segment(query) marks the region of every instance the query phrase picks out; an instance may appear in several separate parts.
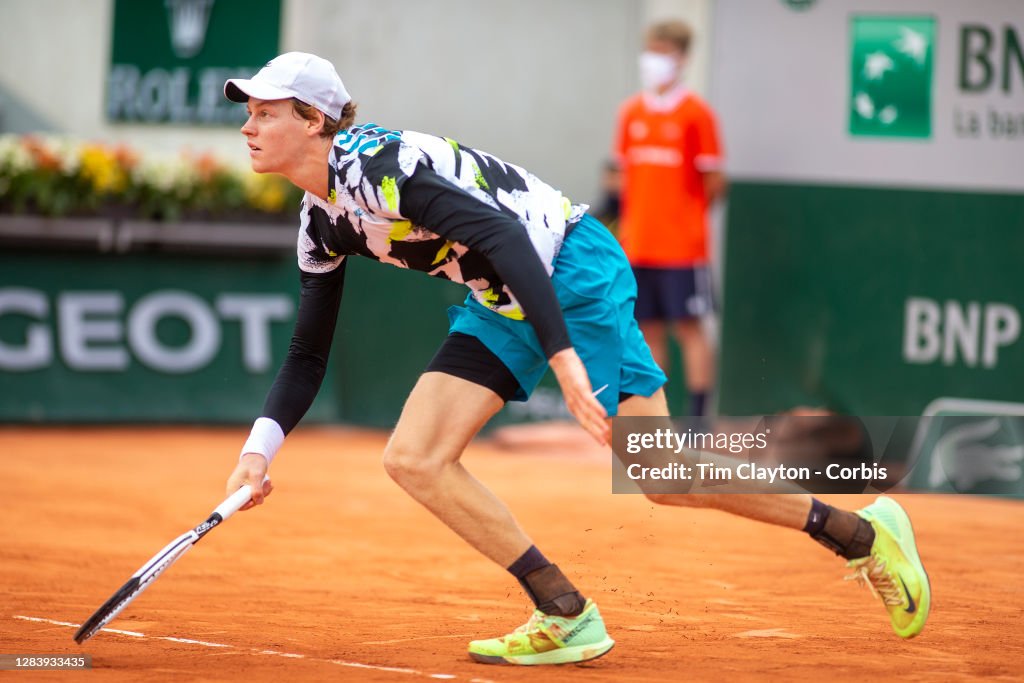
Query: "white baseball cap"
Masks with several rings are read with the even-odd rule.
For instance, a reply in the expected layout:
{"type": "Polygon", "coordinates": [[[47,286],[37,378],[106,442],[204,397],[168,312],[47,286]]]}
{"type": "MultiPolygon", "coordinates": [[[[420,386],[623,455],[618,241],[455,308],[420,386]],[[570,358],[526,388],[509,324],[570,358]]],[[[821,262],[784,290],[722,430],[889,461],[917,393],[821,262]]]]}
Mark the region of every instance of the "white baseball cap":
{"type": "Polygon", "coordinates": [[[351,99],[335,69],[329,61],[311,54],[299,52],[288,52],[272,59],[252,79],[230,79],[225,82],[224,94],[231,101],[245,103],[250,96],[262,100],[275,100],[295,98],[318,109],[335,120],[340,119],[343,108],[351,99]]]}

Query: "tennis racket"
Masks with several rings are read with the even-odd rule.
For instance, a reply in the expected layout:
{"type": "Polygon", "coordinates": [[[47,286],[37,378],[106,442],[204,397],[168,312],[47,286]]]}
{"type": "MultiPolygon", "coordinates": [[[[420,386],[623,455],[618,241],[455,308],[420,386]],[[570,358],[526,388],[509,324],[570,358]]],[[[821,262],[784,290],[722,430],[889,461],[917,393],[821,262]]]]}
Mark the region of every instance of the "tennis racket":
{"type": "Polygon", "coordinates": [[[144,565],[87,620],[83,624],[74,636],[74,640],[80,644],[89,639],[113,619],[159,576],[210,531],[226,520],[250,500],[252,491],[250,485],[244,485],[217,506],[208,518],[193,529],[181,535],[166,546],[144,565]]]}

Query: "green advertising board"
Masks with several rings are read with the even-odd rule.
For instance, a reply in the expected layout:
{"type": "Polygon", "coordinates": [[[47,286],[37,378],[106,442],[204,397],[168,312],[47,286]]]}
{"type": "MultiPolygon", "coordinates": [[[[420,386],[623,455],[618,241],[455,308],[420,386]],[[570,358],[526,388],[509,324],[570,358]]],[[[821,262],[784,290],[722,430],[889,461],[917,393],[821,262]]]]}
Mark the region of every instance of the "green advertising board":
{"type": "Polygon", "coordinates": [[[228,102],[222,95],[223,82],[230,77],[250,77],[278,53],[281,7],[279,0],[114,0],[111,64],[107,79],[106,102],[107,118],[112,121],[153,123],[235,125],[244,120],[244,107],[228,102]]]}
{"type": "MultiPolygon", "coordinates": [[[[239,258],[158,254],[102,255],[89,253],[9,250],[0,255],[0,420],[11,422],[248,422],[259,415],[265,395],[288,348],[298,297],[298,279],[293,255],[239,258]]],[[[308,417],[312,420],[333,419],[339,412],[332,378],[330,374],[308,417]]]]}
{"type": "Polygon", "coordinates": [[[1018,402],[1024,395],[1017,378],[1024,376],[1021,312],[1024,308],[1024,272],[1016,264],[1024,250],[1024,195],[967,193],[737,182],[731,189],[722,332],[720,413],[734,415],[771,413],[803,406],[820,407],[851,415],[920,415],[928,404],[939,397],[963,397],[1018,402]]]}

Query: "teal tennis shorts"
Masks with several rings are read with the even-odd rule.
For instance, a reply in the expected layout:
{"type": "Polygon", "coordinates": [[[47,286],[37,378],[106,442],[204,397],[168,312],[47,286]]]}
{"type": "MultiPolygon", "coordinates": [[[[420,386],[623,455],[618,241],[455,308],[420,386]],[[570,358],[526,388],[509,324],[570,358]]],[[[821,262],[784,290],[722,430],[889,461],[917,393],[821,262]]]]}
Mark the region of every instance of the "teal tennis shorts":
{"type": "MultiPolygon", "coordinates": [[[[594,391],[606,387],[597,397],[611,416],[617,415],[620,394],[650,396],[666,382],[666,376],[655,363],[634,317],[634,305],[637,293],[635,280],[629,264],[614,236],[595,218],[585,215],[567,237],[555,261],[552,282],[563,312],[572,344],[585,365],[594,391]]],[[[546,356],[530,323],[505,317],[481,305],[470,294],[462,306],[449,307],[450,334],[459,333],[475,337],[502,361],[519,382],[520,389],[512,400],[526,401],[548,369],[546,356]]]]}

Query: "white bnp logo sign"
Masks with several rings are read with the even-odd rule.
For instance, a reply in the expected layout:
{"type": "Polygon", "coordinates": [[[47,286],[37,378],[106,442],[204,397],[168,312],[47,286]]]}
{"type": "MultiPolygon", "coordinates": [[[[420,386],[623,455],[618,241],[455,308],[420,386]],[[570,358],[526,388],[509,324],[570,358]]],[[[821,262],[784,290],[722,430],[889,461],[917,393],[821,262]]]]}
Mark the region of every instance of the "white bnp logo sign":
{"type": "Polygon", "coordinates": [[[172,46],[175,53],[181,59],[191,58],[200,52],[204,44],[211,10],[215,0],[166,0],[166,6],[168,10],[172,46]]]}
{"type": "Polygon", "coordinates": [[[998,367],[1000,355],[1018,342],[1022,331],[1022,317],[1020,311],[1011,304],[994,302],[960,302],[955,300],[939,301],[922,297],[909,297],[905,303],[903,346],[903,360],[912,364],[930,364],[939,362],[946,367],[959,363],[971,368],[978,367],[989,369],[998,367]]]}

